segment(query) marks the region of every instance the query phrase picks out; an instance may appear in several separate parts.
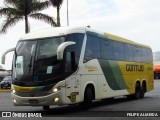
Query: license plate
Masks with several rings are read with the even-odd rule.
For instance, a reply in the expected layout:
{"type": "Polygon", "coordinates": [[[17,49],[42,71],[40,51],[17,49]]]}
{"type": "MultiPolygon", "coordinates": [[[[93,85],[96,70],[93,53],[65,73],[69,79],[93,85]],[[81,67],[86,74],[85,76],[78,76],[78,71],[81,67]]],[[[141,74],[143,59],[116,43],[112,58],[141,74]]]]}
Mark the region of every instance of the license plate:
{"type": "Polygon", "coordinates": [[[38,100],[36,99],[30,99],[29,102],[31,104],[38,104],[38,100]]]}

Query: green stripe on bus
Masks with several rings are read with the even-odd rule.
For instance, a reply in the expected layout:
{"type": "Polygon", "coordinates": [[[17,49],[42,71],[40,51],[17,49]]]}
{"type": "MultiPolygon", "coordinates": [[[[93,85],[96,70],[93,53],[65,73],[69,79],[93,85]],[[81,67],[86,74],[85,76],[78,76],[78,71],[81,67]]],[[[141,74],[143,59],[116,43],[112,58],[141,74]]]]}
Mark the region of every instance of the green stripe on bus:
{"type": "Polygon", "coordinates": [[[120,90],[127,89],[127,85],[125,83],[124,79],[122,75],[122,73],[119,66],[117,61],[105,60],[99,60],[99,62],[105,77],[107,82],[111,89],[116,90],[120,90]]]}

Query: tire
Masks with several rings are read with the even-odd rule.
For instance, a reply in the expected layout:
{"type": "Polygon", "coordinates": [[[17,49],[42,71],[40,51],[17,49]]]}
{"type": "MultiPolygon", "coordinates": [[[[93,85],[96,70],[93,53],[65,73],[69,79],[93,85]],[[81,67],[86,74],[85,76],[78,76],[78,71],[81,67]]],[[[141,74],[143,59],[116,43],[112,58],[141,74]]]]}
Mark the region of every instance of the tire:
{"type": "Polygon", "coordinates": [[[4,86],[6,90],[8,87],[8,83],[4,83],[4,86]]]}
{"type": "Polygon", "coordinates": [[[80,108],[85,110],[89,109],[92,103],[93,97],[93,93],[91,88],[89,87],[87,87],[85,91],[84,97],[84,101],[81,103],[79,103],[80,108]]]}
{"type": "Polygon", "coordinates": [[[144,92],[143,88],[141,88],[140,93],[140,98],[144,98],[144,96],[145,92],[144,92]]]}
{"type": "Polygon", "coordinates": [[[49,110],[51,108],[48,106],[43,106],[43,110],[49,110]]]}
{"type": "Polygon", "coordinates": [[[4,83],[3,85],[3,89],[6,89],[8,85],[6,84],[8,83],[4,83]]]}
{"type": "Polygon", "coordinates": [[[136,84],[134,97],[136,98],[134,99],[139,99],[140,98],[142,93],[140,92],[142,91],[140,86],[137,82],[136,84]]]}
{"type": "Polygon", "coordinates": [[[1,85],[1,89],[4,89],[4,85],[1,85]]]}
{"type": "Polygon", "coordinates": [[[10,83],[8,88],[11,89],[11,85],[10,83]]]}
{"type": "Polygon", "coordinates": [[[133,94],[129,95],[127,95],[127,99],[131,100],[135,99],[135,95],[133,94]]]}
{"type": "Polygon", "coordinates": [[[147,85],[143,84],[142,85],[140,93],[140,98],[144,98],[144,95],[146,91],[146,86],[147,85]]]}

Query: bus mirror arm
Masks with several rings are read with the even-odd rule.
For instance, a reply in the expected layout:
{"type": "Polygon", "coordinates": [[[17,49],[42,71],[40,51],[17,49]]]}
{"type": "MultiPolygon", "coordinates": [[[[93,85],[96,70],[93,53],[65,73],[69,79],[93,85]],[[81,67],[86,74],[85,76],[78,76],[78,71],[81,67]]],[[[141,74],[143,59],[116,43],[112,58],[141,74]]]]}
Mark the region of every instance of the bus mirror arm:
{"type": "Polygon", "coordinates": [[[13,48],[6,50],[2,55],[1,59],[1,63],[4,64],[5,64],[5,60],[6,54],[10,52],[15,51],[15,48],[13,48]]]}
{"type": "Polygon", "coordinates": [[[57,50],[57,60],[62,60],[63,59],[64,51],[66,47],[71,45],[76,44],[76,42],[68,41],[69,42],[65,42],[60,45],[59,46],[57,50]]]}

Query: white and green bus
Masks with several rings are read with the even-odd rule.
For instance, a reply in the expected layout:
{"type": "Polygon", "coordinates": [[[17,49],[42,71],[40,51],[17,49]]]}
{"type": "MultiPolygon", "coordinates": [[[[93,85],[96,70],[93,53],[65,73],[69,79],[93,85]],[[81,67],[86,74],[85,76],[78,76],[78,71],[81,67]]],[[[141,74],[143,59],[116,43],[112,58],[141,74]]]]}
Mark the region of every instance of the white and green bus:
{"type": "Polygon", "coordinates": [[[116,97],[124,95],[138,99],[144,97],[145,92],[152,90],[154,87],[153,74],[152,51],[150,47],[110,34],[97,32],[88,27],[58,27],[60,28],[47,29],[27,34],[19,40],[15,48],[7,50],[2,57],[2,62],[4,63],[6,54],[11,51],[14,51],[14,56],[12,70],[13,81],[12,84],[12,91],[11,93],[14,106],[43,106],[43,109],[47,110],[52,105],[80,104],[79,105],[84,108],[89,108],[93,100],[97,100],[116,97]]]}

